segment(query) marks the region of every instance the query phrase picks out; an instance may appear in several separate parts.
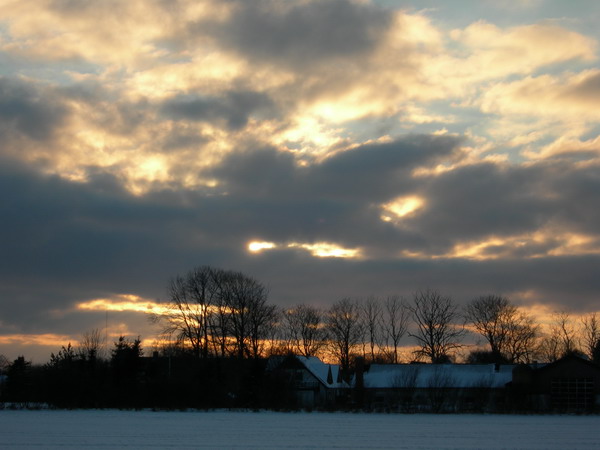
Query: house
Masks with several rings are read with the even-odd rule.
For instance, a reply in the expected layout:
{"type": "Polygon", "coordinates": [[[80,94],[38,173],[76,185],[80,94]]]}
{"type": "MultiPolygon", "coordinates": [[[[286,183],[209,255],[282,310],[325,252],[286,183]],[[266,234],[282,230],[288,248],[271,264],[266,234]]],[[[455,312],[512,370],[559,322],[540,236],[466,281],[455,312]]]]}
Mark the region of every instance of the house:
{"type": "Polygon", "coordinates": [[[519,365],[513,370],[513,378],[509,384],[512,400],[519,409],[524,409],[543,412],[591,412],[600,408],[600,366],[576,355],[568,355],[555,362],[541,366],[519,365]]]}
{"type": "Polygon", "coordinates": [[[267,366],[269,372],[278,374],[284,381],[293,398],[294,406],[303,408],[332,407],[342,404],[348,399],[350,385],[342,379],[339,365],[323,363],[318,357],[290,356],[271,358],[267,366]]]}
{"type": "Polygon", "coordinates": [[[355,390],[364,390],[358,397],[363,406],[370,409],[407,412],[418,411],[448,412],[453,411],[477,411],[498,410],[504,401],[505,385],[512,380],[513,365],[482,364],[478,365],[454,364],[397,364],[391,365],[371,364],[361,373],[357,372],[352,384],[355,390]]]}

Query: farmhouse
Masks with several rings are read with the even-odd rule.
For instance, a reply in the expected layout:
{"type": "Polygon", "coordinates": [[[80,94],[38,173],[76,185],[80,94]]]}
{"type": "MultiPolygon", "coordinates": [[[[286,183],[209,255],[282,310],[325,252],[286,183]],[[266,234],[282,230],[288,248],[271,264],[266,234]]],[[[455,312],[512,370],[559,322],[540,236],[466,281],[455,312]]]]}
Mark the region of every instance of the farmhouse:
{"type": "Polygon", "coordinates": [[[342,378],[342,374],[339,366],[334,364],[325,364],[317,357],[309,357],[290,355],[285,357],[271,358],[267,367],[272,372],[278,373],[293,396],[293,402],[295,406],[303,408],[332,407],[345,403],[350,392],[350,386],[342,378]]]}

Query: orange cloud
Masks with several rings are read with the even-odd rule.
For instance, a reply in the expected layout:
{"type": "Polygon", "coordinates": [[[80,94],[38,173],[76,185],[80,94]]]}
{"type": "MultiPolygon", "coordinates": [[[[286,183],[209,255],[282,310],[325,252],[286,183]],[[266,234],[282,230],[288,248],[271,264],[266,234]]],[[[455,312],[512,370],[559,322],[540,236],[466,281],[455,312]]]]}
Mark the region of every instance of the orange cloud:
{"type": "Polygon", "coordinates": [[[49,346],[66,345],[66,342],[73,341],[73,337],[68,335],[63,335],[48,333],[43,334],[18,334],[0,335],[0,345],[28,345],[49,346]]]}
{"type": "Polygon", "coordinates": [[[148,313],[156,313],[158,314],[170,311],[164,304],[153,301],[131,294],[121,294],[110,298],[100,298],[78,303],[75,307],[80,310],[101,311],[126,311],[148,313]]]}

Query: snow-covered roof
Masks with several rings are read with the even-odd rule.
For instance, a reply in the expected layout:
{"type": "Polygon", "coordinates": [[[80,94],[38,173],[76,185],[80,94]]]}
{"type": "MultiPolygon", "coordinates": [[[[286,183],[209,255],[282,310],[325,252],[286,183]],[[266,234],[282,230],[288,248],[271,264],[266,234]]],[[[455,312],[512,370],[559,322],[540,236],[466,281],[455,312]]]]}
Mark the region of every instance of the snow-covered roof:
{"type": "Polygon", "coordinates": [[[321,382],[326,386],[330,388],[349,388],[348,384],[344,381],[338,382],[339,373],[340,369],[339,365],[325,364],[317,357],[312,357],[296,356],[297,359],[321,382]],[[329,370],[331,370],[331,375],[332,383],[327,383],[329,370]]]}
{"type": "Polygon", "coordinates": [[[364,372],[364,388],[389,388],[416,387],[420,388],[439,387],[467,388],[472,387],[500,388],[512,380],[512,373],[513,365],[502,365],[497,368],[494,364],[467,365],[455,364],[410,364],[388,365],[372,364],[368,371],[364,372]]]}

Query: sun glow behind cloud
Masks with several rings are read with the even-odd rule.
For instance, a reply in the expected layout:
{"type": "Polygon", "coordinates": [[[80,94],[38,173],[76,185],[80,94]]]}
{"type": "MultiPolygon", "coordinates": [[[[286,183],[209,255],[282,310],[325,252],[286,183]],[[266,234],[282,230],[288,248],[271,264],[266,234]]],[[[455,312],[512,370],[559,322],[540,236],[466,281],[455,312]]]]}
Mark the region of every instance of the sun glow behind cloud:
{"type": "Polygon", "coordinates": [[[383,213],[381,216],[381,220],[388,222],[399,219],[412,214],[421,208],[422,208],[425,202],[422,198],[415,196],[408,196],[406,197],[400,197],[386,204],[382,205],[383,213]]]}
{"type": "Polygon", "coordinates": [[[308,243],[293,242],[284,244],[278,244],[271,242],[257,241],[253,241],[248,244],[247,249],[253,253],[258,253],[266,250],[285,249],[300,249],[309,252],[312,256],[322,258],[358,258],[362,256],[361,250],[357,248],[345,248],[333,243],[326,242],[308,243]]]}
{"type": "Polygon", "coordinates": [[[276,244],[272,242],[265,242],[253,241],[248,244],[248,250],[251,252],[255,253],[275,248],[276,244]]]}

